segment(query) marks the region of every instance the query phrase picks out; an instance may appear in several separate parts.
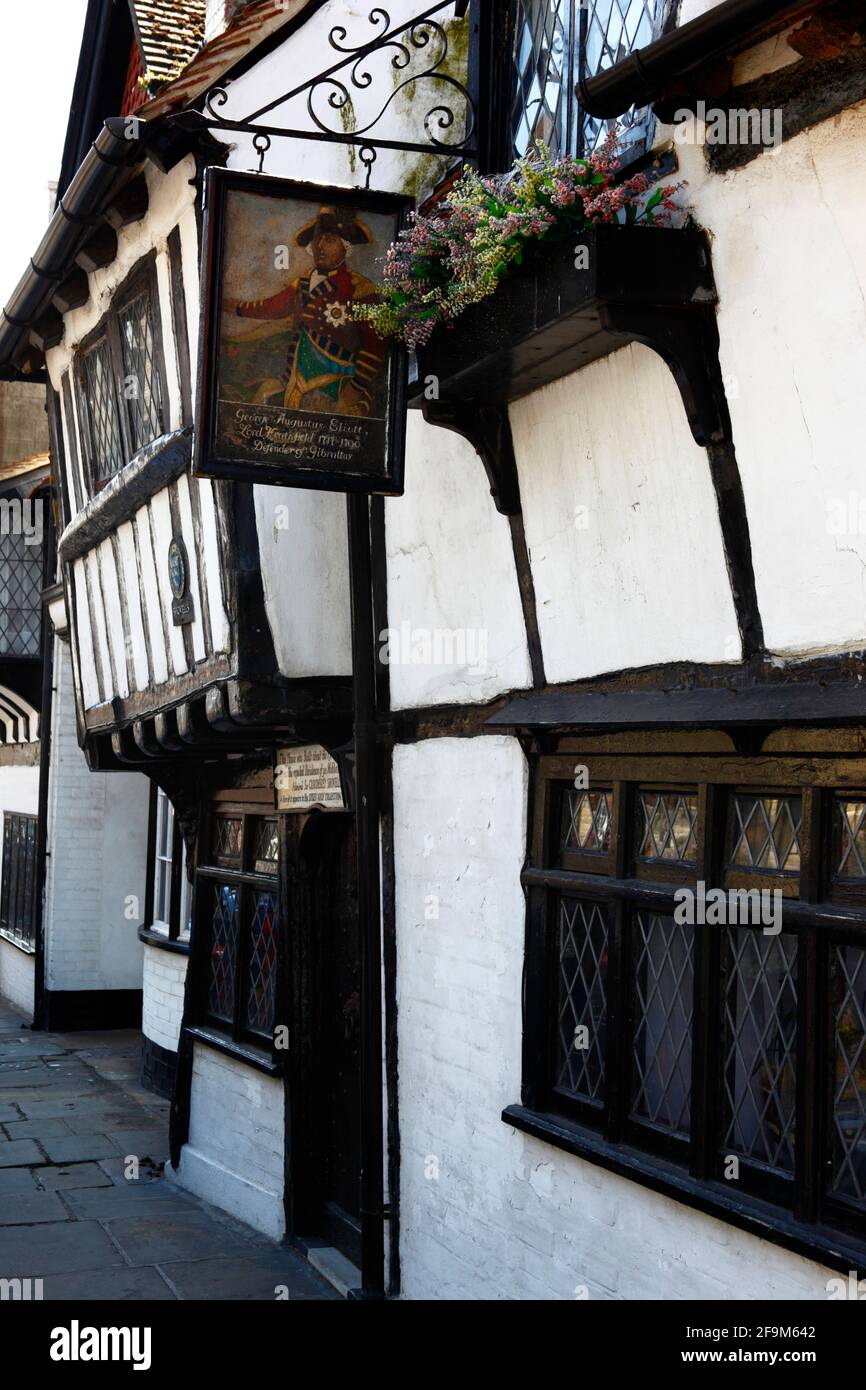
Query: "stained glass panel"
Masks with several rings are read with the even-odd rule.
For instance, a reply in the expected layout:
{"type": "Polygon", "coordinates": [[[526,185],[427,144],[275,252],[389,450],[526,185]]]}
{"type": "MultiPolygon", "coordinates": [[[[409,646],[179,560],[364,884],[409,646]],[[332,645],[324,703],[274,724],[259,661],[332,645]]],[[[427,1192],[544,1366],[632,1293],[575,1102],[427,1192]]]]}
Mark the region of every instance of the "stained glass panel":
{"type": "Polygon", "coordinates": [[[249,940],[250,944],[247,1005],[247,1024],[253,1031],[270,1034],[273,1029],[276,981],[278,933],[276,895],[260,891],[254,896],[250,894],[253,909],[249,940]]]}
{"type": "Polygon", "coordinates": [[[240,890],[235,884],[212,885],[213,903],[208,1011],[211,1015],[228,1023],[232,1022],[234,1016],[235,986],[239,931],[239,910],[240,890]]]}

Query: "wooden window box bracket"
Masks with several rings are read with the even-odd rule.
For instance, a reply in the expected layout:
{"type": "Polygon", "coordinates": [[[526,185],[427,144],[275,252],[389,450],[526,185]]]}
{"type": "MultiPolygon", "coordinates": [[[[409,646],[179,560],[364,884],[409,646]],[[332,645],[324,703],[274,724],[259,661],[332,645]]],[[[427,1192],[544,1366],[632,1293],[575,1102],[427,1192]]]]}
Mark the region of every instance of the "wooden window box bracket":
{"type": "Polygon", "coordinates": [[[520,489],[508,411],[510,403],[635,341],[649,347],[665,361],[675,380],[693,437],[707,452],[744,659],[764,650],[764,642],[753,569],[747,517],[720,363],[716,312],[717,296],[706,232],[693,225],[680,229],[600,225],[554,246],[539,244],[504,281],[494,297],[466,309],[454,327],[438,327],[419,356],[408,402],[430,423],[457,431],[473,445],[483,462],[497,510],[512,518],[521,514],[520,489]]]}
{"type": "Polygon", "coordinates": [[[505,280],[493,298],[467,308],[453,328],[439,327],[419,357],[415,394],[409,402],[430,422],[459,432],[474,445],[486,469],[497,508],[508,516],[520,511],[519,488],[508,414],[508,404],[636,340],[656,351],[668,365],[678,386],[692,433],[701,446],[728,441],[730,428],[719,364],[715,308],[717,298],[706,235],[699,229],[598,226],[565,243],[541,247],[505,280]],[[425,398],[433,377],[437,399],[425,398]]]}

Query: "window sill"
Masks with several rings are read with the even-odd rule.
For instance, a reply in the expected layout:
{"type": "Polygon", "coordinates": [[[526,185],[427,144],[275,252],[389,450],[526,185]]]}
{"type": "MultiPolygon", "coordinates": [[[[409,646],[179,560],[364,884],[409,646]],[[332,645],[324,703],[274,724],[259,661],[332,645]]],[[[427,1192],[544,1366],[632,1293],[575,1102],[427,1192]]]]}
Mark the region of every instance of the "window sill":
{"type": "Polygon", "coordinates": [[[29,955],[35,955],[35,946],[24,942],[19,938],[4,929],[0,928],[0,939],[17,948],[24,954],[29,955]]]}
{"type": "Polygon", "coordinates": [[[208,1027],[198,1025],[186,1027],[185,1032],[189,1037],[252,1067],[269,1076],[280,1077],[286,1072],[286,1060],[275,1061],[267,1051],[246,1043],[236,1042],[208,1027]]]}
{"type": "Polygon", "coordinates": [[[188,956],[190,952],[190,938],[183,938],[171,939],[167,935],[152,928],[140,927],[138,931],[138,939],[145,944],[173,952],[183,954],[188,956]]]}
{"type": "Polygon", "coordinates": [[[866,1247],[853,1237],[838,1233],[823,1226],[800,1223],[789,1212],[753,1198],[735,1195],[722,1183],[697,1179],[674,1165],[624,1145],[615,1145],[560,1116],[533,1111],[519,1105],[512,1105],[503,1110],[500,1118],[508,1125],[618,1175],[726,1222],[774,1244],[846,1274],[853,1269],[861,1279],[866,1273],[866,1247]]]}

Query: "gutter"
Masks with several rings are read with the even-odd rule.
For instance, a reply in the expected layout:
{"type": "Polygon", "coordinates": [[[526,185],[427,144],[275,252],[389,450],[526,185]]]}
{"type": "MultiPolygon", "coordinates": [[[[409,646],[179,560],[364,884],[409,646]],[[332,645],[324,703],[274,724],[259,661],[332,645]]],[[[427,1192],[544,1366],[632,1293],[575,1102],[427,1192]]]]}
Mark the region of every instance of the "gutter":
{"type": "Polygon", "coordinates": [[[808,15],[821,6],[822,0],[725,0],[707,12],[630,55],[614,66],[588,80],[581,78],[577,88],[584,107],[591,116],[609,118],[619,116],[632,107],[651,104],[672,90],[680,90],[685,79],[711,64],[724,59],[808,15]]]}
{"type": "Polygon", "coordinates": [[[122,170],[140,161],[144,155],[148,131],[147,123],[137,118],[114,117],[107,120],[60,201],[28,268],[0,315],[0,380],[22,379],[11,361],[34,321],[49,307],[54,290],[68,272],[75,255],[102,219],[103,212],[117,190],[122,170]]]}

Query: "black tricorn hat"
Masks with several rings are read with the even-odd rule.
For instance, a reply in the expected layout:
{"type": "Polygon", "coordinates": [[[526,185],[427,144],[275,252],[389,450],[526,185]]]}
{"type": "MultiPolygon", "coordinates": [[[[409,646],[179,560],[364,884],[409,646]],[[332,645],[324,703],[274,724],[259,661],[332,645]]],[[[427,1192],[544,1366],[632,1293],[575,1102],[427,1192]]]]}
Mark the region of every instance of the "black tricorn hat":
{"type": "Polygon", "coordinates": [[[347,243],[356,245],[373,242],[373,236],[369,229],[347,209],[325,206],[320,208],[318,215],[300,228],[295,237],[296,244],[302,247],[308,246],[319,231],[334,233],[347,243]]]}

